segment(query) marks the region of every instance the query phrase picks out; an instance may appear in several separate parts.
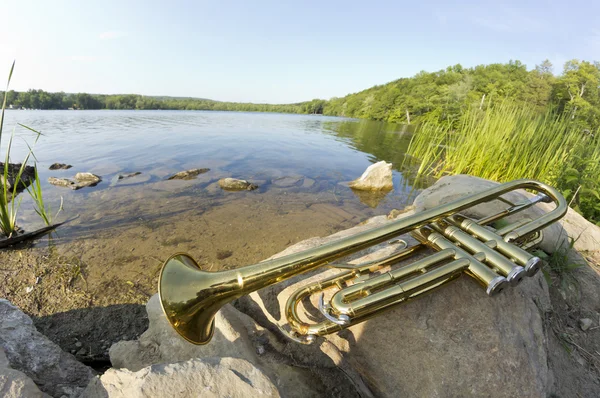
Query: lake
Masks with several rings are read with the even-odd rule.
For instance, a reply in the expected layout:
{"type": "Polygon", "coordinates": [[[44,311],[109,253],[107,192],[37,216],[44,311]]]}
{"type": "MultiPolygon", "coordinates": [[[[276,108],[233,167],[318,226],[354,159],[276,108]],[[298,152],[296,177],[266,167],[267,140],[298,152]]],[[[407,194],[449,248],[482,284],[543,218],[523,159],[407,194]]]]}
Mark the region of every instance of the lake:
{"type": "MultiPolygon", "coordinates": [[[[82,306],[145,301],[156,289],[156,281],[162,262],[174,252],[188,252],[206,269],[215,270],[232,268],[258,262],[303,239],[326,235],[354,225],[366,219],[409,204],[418,191],[400,170],[412,134],[403,126],[370,121],[307,115],[188,111],[6,111],[5,132],[20,123],[43,132],[34,149],[46,202],[56,211],[62,198],[65,207],[56,221],[76,218],[36,244],[2,253],[3,261],[22,268],[25,257],[32,270],[14,278],[14,289],[27,289],[43,274],[49,285],[36,287],[40,291],[55,285],[79,294],[59,294],[31,311],[44,313],[82,306]],[[394,164],[394,190],[384,196],[355,193],[345,184],[359,177],[370,164],[381,159],[394,164]],[[96,186],[75,191],[47,184],[48,177],[73,177],[76,172],[92,172],[104,180],[96,186]],[[247,179],[259,185],[256,191],[225,192],[215,182],[224,177],[247,179]],[[194,168],[210,168],[193,181],[166,180],[173,173],[194,168]],[[49,166],[56,162],[74,165],[70,170],[49,171],[49,166]],[[118,180],[118,174],[141,171],[139,176],[118,180]]],[[[27,194],[21,194],[22,203],[17,223],[28,231],[43,226],[27,194]]],[[[28,151],[25,142],[33,143],[34,133],[16,126],[12,162],[20,162],[28,151]]],[[[8,133],[2,140],[3,155],[8,143],[8,133]]],[[[34,305],[25,297],[20,305],[34,305]]]]}

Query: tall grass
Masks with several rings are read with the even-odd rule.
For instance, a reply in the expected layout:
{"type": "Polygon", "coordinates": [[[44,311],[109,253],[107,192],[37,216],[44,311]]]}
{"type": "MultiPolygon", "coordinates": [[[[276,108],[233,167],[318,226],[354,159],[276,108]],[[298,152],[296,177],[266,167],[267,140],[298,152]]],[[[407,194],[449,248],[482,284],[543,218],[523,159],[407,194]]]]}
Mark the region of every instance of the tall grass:
{"type": "Polygon", "coordinates": [[[408,149],[409,154],[420,160],[418,167],[419,173],[440,177],[447,174],[468,174],[502,182],[522,178],[532,178],[554,185],[565,194],[568,200],[573,200],[574,207],[590,220],[596,222],[600,221],[600,146],[598,138],[589,132],[585,132],[573,125],[569,118],[557,115],[551,109],[541,115],[530,107],[504,102],[486,110],[473,109],[464,114],[457,125],[443,125],[427,122],[418,128],[408,149]],[[581,188],[575,197],[577,187],[581,188]]]}
{"type": "MultiPolygon", "coordinates": [[[[9,140],[4,159],[4,166],[1,172],[2,179],[0,179],[0,234],[10,238],[17,230],[16,220],[22,197],[17,199],[19,189],[26,188],[32,197],[36,206],[36,211],[48,226],[50,225],[51,219],[43,202],[41,186],[37,172],[37,166],[35,166],[35,177],[32,188],[28,187],[28,182],[23,181],[22,177],[31,156],[34,156],[32,148],[28,145],[29,150],[25,158],[22,162],[14,178],[13,184],[9,187],[9,177],[13,177],[10,171],[10,156],[14,135],[14,128],[9,140]]],[[[14,69],[15,63],[14,61],[10,70],[4,95],[0,117],[0,149],[2,140],[4,124],[4,119],[8,90],[14,69]]],[[[35,143],[39,138],[41,133],[27,126],[20,125],[36,134],[35,143]]]]}

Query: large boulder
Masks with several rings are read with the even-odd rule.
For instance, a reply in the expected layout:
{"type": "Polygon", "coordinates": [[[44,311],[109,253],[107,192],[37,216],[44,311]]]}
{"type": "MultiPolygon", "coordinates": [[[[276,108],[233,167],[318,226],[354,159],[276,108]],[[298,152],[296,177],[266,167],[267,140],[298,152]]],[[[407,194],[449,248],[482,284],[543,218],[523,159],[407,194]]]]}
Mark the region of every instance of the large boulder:
{"type": "Polygon", "coordinates": [[[30,378],[22,372],[12,369],[9,364],[3,349],[0,347],[0,396],[4,398],[39,398],[50,397],[47,395],[40,391],[31,378],[30,378]]]}
{"type": "Polygon", "coordinates": [[[294,359],[284,353],[288,347],[277,340],[272,333],[260,326],[251,318],[230,305],[226,305],[217,314],[215,320],[215,332],[213,338],[209,344],[201,346],[191,344],[178,335],[170,325],[165,317],[160,304],[159,296],[155,294],[149,301],[146,307],[148,315],[149,325],[148,330],[137,340],[120,342],[112,346],[109,351],[111,362],[114,367],[136,372],[153,364],[180,362],[195,358],[228,357],[238,358],[251,362],[267,375],[279,389],[285,397],[315,397],[332,394],[337,391],[348,397],[356,396],[353,389],[347,385],[345,373],[337,368],[336,364],[327,358],[321,358],[321,363],[311,363],[318,370],[316,378],[310,368],[298,366],[294,359]]]}
{"type": "MultiPolygon", "coordinates": [[[[331,358],[338,356],[355,371],[354,380],[363,381],[374,396],[390,397],[403,396],[493,396],[497,397],[522,396],[542,397],[547,395],[550,376],[547,363],[546,336],[540,312],[549,306],[548,290],[538,275],[494,298],[487,297],[483,289],[473,280],[465,276],[432,294],[397,307],[381,316],[328,336],[319,343],[322,352],[331,358]]],[[[241,301],[240,307],[265,326],[273,323],[283,327],[286,323],[284,306],[291,293],[307,284],[341,271],[327,270],[297,277],[254,293],[241,301]]],[[[304,250],[390,222],[385,216],[370,219],[366,224],[323,238],[313,238],[290,247],[276,257],[304,250]]],[[[361,263],[383,257],[397,249],[394,245],[382,244],[352,256],[349,263],[361,263]]],[[[299,312],[306,315],[304,321],[313,321],[318,318],[316,296],[300,305],[299,312]]],[[[410,244],[415,242],[410,236],[401,236],[410,244]]],[[[304,346],[296,345],[295,350],[306,350],[304,346]]],[[[414,213],[410,211],[400,215],[405,217],[414,213]]]]}
{"type": "Polygon", "coordinates": [[[238,398],[255,397],[280,397],[279,392],[270,380],[258,369],[246,360],[234,358],[213,358],[193,359],[183,362],[153,365],[134,372],[124,369],[109,369],[106,373],[92,381],[81,397],[87,398],[174,397],[172,398],[213,397],[217,398],[224,397],[238,398]]]}
{"type": "Polygon", "coordinates": [[[93,369],[79,362],[71,355],[64,352],[55,344],[36,330],[30,317],[25,314],[5,299],[0,299],[0,348],[4,350],[11,368],[22,372],[32,379],[40,389],[54,397],[76,397],[87,385],[94,375],[93,369]]]}

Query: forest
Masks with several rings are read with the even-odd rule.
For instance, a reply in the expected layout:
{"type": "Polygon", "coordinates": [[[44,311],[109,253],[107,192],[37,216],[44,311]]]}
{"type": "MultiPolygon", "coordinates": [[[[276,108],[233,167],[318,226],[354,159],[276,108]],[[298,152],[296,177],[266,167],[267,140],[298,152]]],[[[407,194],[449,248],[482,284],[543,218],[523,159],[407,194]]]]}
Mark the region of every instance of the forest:
{"type": "Polygon", "coordinates": [[[371,119],[406,124],[415,124],[426,120],[455,123],[464,112],[474,107],[485,109],[495,102],[510,100],[520,104],[526,104],[541,112],[551,107],[556,114],[567,114],[582,127],[596,130],[600,125],[600,63],[575,60],[566,62],[560,74],[553,74],[553,65],[547,60],[529,70],[521,61],[483,65],[467,68],[457,65],[435,72],[421,72],[410,78],[403,78],[342,97],[325,100],[321,99],[291,104],[263,104],[223,102],[206,99],[144,96],[132,94],[106,95],[82,93],[51,93],[40,90],[30,90],[26,92],[8,91],[7,105],[31,109],[145,109],[190,110],[247,111],[318,114],[371,119]]]}

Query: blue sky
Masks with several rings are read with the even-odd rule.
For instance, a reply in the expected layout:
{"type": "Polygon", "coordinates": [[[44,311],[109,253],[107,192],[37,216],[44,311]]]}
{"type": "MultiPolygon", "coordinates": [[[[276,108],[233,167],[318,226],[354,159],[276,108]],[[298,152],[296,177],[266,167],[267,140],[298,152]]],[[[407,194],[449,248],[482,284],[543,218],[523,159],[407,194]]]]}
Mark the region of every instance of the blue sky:
{"type": "Polygon", "coordinates": [[[12,88],[18,90],[37,88],[52,91],[190,96],[220,100],[283,103],[340,96],[403,77],[411,76],[422,70],[435,71],[457,63],[467,66],[518,59],[531,68],[546,58],[551,59],[558,74],[568,59],[600,60],[600,2],[595,0],[469,1],[296,1],[127,1],[59,1],[2,0],[0,25],[0,76],[6,75],[13,59],[17,61],[12,88]]]}

